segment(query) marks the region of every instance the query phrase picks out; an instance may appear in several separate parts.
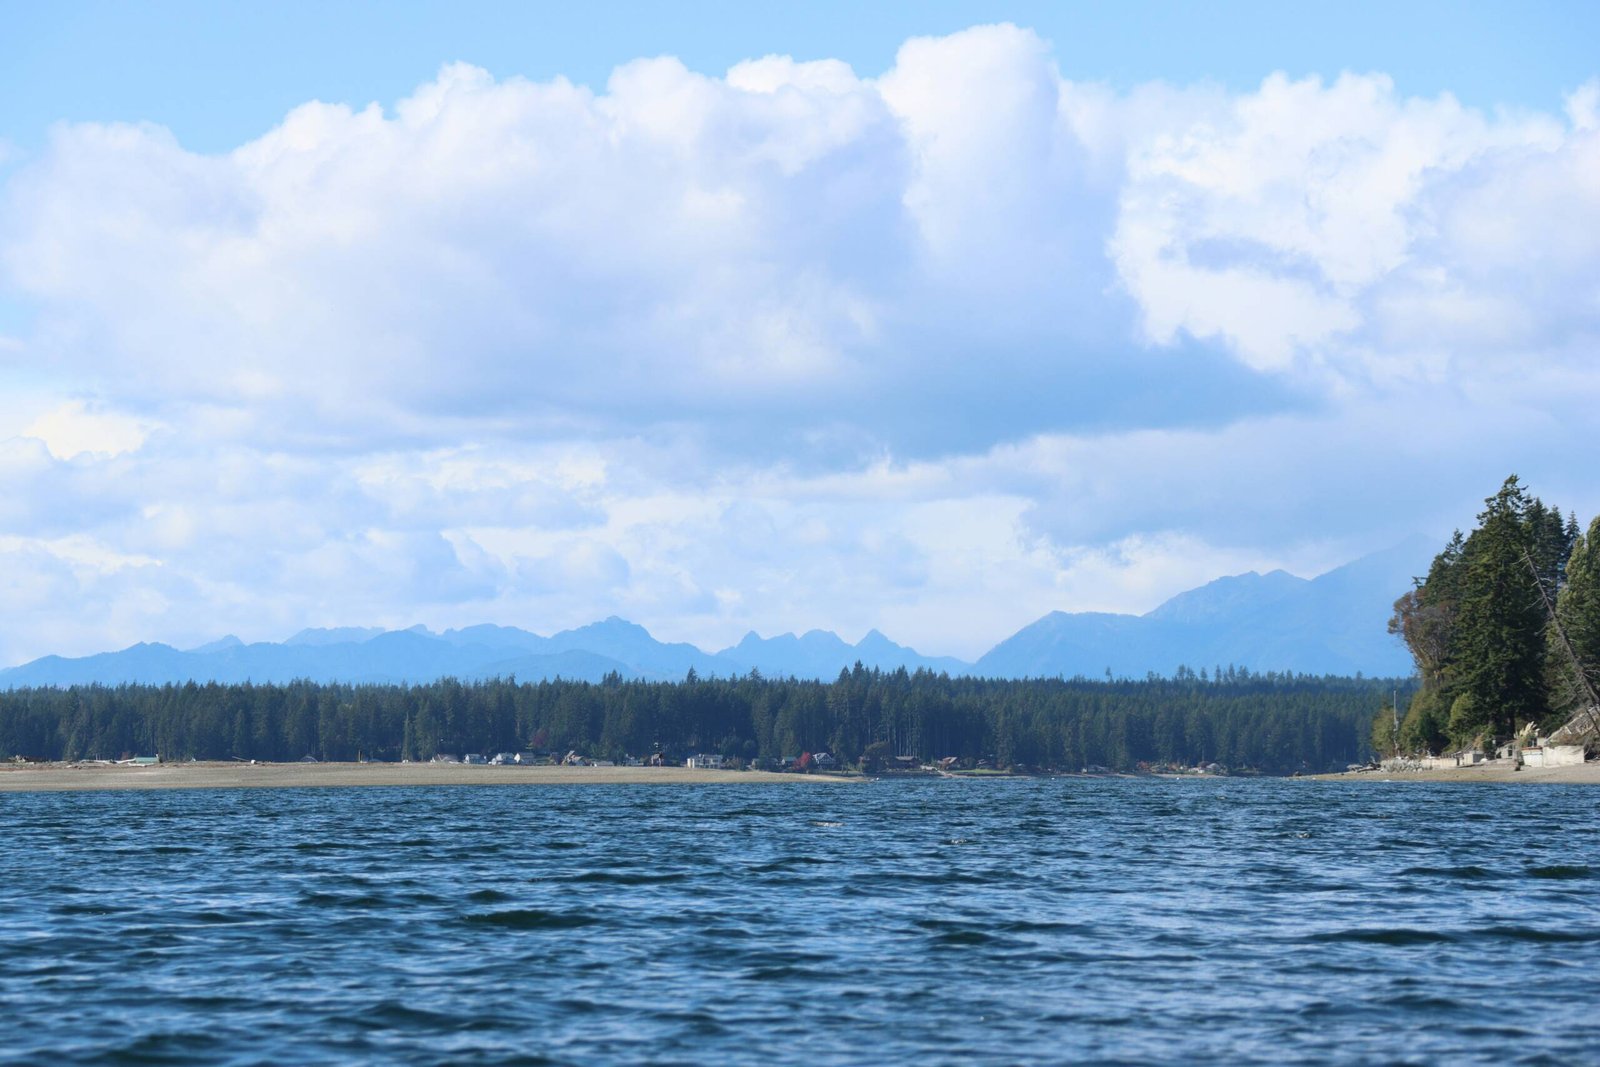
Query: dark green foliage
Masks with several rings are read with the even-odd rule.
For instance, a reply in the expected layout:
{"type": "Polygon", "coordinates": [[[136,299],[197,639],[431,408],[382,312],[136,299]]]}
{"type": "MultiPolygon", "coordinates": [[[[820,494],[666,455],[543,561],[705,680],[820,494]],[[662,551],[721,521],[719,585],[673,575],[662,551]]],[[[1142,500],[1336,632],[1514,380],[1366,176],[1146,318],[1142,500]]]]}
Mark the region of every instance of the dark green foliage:
{"type": "Polygon", "coordinates": [[[1549,615],[1540,585],[1552,596],[1567,583],[1569,563],[1578,533],[1576,522],[1529,495],[1514,474],[1486,502],[1477,527],[1464,539],[1459,532],[1434,561],[1425,580],[1397,601],[1389,629],[1404,637],[1418,668],[1423,685],[1402,728],[1402,749],[1416,751],[1511,737],[1524,722],[1547,720],[1551,705],[1547,660],[1549,615]]]}
{"type": "Polygon", "coordinates": [[[1552,704],[1561,714],[1569,713],[1589,701],[1588,691],[1577,673],[1581,669],[1588,673],[1589,688],[1600,688],[1600,517],[1590,523],[1586,536],[1580,534],[1574,521],[1569,530],[1573,545],[1565,570],[1565,584],[1560,590],[1556,609],[1570,652],[1553,626],[1546,642],[1550,671],[1552,704]]]}
{"type": "Polygon", "coordinates": [[[1400,727],[1400,749],[1404,752],[1415,753],[1424,752],[1441,753],[1448,747],[1450,708],[1437,688],[1422,688],[1413,696],[1400,727]]]}
{"type": "Polygon", "coordinates": [[[1394,705],[1387,702],[1372,718],[1369,743],[1373,751],[1378,755],[1385,758],[1399,754],[1400,727],[1394,705]]]}
{"type": "Polygon", "coordinates": [[[1208,683],[1186,669],[1177,678],[1136,681],[1039,680],[1002,681],[858,667],[830,683],[794,680],[690,678],[681,683],[623,682],[462,683],[447,679],[426,686],[270,685],[98,686],[0,691],[0,752],[42,759],[103,758],[159,753],[166,758],[295,760],[309,754],[325,760],[428,758],[436,753],[574,749],[593,756],[647,755],[659,745],[671,757],[707,750],[741,758],[783,758],[827,750],[846,762],[893,757],[992,759],[1005,766],[1075,770],[1091,764],[1129,770],[1141,763],[1218,763],[1268,772],[1338,768],[1367,756],[1366,729],[1373,707],[1389,696],[1390,682],[1227,671],[1208,683]]]}
{"type": "Polygon", "coordinates": [[[1552,524],[1559,540],[1562,525],[1559,516],[1545,510],[1539,500],[1531,500],[1512,475],[1479,516],[1479,526],[1468,539],[1457,629],[1459,684],[1495,737],[1511,737],[1521,722],[1542,717],[1549,707],[1544,686],[1544,630],[1547,619],[1536,582],[1542,577],[1554,585],[1563,554],[1547,542],[1552,524]]]}

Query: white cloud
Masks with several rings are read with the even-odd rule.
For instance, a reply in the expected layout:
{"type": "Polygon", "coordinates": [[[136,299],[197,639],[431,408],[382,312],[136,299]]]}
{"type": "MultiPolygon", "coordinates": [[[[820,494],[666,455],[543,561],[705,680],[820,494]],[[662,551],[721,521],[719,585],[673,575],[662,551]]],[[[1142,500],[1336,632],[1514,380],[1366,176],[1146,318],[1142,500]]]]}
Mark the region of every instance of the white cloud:
{"type": "Polygon", "coordinates": [[[453,65],[391,108],[309,103],[232,153],[198,155],[157,126],[68,124],[0,185],[0,298],[28,305],[28,334],[0,344],[10,384],[0,409],[0,550],[23,619],[0,626],[0,658],[91,649],[144,638],[280,637],[306,624],[513,623],[545,631],[623,613],[673,638],[730,643],[746,629],[879,628],[931,651],[973,654],[1048,609],[1142,610],[1217,573],[1282,566],[1309,574],[1409,533],[1458,523],[1513,468],[1556,503],[1600,510],[1586,433],[1600,395],[1600,81],[1578,87],[1559,114],[1473,111],[1448,98],[1407,99],[1382,75],[1265,79],[1254,92],[1151,84],[1122,95],[1059,71],[1049,44],[1023,28],[995,26],[907,42],[881,78],[861,77],[844,63],[765,56],[711,77],[664,57],[619,66],[602,92],[453,65]]]}
{"type": "Polygon", "coordinates": [[[1399,99],[1387,77],[1346,75],[1331,84],[1272,76],[1253,94],[1231,99],[1133,147],[1111,250],[1124,282],[1140,302],[1147,335],[1169,343],[1179,331],[1227,342],[1245,361],[1265,369],[1292,370],[1297,364],[1360,378],[1375,346],[1386,360],[1413,361],[1425,335],[1456,349],[1557,343],[1593,333],[1600,318],[1587,292],[1600,260],[1600,201],[1595,194],[1597,138],[1584,126],[1582,93],[1569,102],[1570,125],[1538,114],[1484,116],[1445,96],[1435,100],[1399,99]],[[1533,316],[1522,314],[1516,299],[1535,295],[1542,308],[1533,316]],[[1536,271],[1538,286],[1512,276],[1520,266],[1536,271]]]}
{"type": "Polygon", "coordinates": [[[1567,96],[1565,110],[1568,120],[1575,129],[1587,132],[1600,130],[1600,76],[1586,82],[1567,96]]]}
{"type": "Polygon", "coordinates": [[[105,456],[114,456],[137,451],[157,425],[148,420],[104,410],[97,410],[82,400],[74,400],[61,405],[39,416],[22,431],[23,435],[41,440],[56,459],[70,459],[87,453],[105,456]]]}

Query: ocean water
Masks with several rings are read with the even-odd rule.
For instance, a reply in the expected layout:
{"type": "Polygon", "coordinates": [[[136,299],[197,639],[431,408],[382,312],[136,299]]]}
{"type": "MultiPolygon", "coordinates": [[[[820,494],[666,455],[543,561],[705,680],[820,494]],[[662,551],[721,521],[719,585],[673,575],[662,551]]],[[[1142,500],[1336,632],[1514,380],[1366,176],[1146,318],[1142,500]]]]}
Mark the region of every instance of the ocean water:
{"type": "Polygon", "coordinates": [[[1600,1063],[1600,790],[1584,787],[1059,779],[882,781],[855,786],[499,787],[0,795],[0,1061],[32,1063],[886,1063],[1600,1063]]]}

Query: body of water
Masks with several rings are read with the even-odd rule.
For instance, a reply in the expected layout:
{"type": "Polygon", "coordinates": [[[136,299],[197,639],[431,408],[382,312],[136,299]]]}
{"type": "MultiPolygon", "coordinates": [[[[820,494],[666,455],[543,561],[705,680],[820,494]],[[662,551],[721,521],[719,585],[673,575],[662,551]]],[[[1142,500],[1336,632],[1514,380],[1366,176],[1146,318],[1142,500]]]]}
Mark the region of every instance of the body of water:
{"type": "Polygon", "coordinates": [[[843,787],[780,785],[273,790],[0,794],[0,1060],[29,1062],[876,1063],[889,1062],[1570,1063],[1600,1060],[1600,789],[1554,786],[1059,779],[883,781],[843,787]]]}

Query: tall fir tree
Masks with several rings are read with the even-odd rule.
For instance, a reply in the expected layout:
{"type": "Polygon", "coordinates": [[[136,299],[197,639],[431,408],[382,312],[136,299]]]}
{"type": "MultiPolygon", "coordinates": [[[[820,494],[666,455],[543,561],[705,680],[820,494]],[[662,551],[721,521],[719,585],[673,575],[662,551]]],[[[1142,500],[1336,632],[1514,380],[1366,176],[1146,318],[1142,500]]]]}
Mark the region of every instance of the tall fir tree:
{"type": "Polygon", "coordinates": [[[1550,514],[1529,497],[1513,474],[1495,495],[1487,499],[1477,528],[1467,540],[1458,627],[1460,686],[1475,714],[1459,724],[1470,729],[1474,717],[1497,738],[1513,736],[1519,723],[1543,717],[1549,711],[1544,672],[1546,618],[1537,583],[1536,528],[1550,525],[1550,514]]]}

